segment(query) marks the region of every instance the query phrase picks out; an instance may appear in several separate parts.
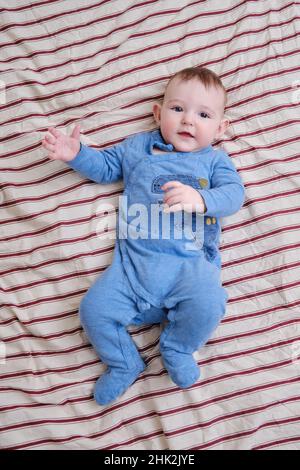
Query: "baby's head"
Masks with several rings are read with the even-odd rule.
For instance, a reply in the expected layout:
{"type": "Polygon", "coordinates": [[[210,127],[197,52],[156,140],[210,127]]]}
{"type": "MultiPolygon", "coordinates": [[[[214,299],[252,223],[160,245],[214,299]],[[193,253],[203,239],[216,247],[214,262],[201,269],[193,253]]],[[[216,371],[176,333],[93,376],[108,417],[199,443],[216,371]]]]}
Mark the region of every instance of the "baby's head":
{"type": "Polygon", "coordinates": [[[208,69],[195,67],[182,70],[176,73],[169,81],[166,88],[162,105],[157,103],[153,107],[153,113],[156,121],[160,128],[161,133],[166,143],[173,145],[176,151],[185,152],[193,152],[204,148],[211,144],[215,139],[219,139],[224,133],[229,125],[229,121],[224,116],[224,110],[226,103],[226,91],[219,77],[213,72],[208,69]]]}

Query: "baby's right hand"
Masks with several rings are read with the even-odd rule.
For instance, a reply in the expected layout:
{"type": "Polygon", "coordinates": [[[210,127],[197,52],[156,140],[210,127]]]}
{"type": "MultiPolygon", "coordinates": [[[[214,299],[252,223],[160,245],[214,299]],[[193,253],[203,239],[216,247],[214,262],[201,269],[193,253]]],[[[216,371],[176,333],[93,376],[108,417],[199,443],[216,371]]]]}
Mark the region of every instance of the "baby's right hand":
{"type": "Polygon", "coordinates": [[[42,142],[42,146],[48,151],[48,157],[52,160],[61,160],[67,162],[73,160],[79,151],[80,149],[80,126],[76,125],[73,130],[70,136],[64,134],[56,129],[52,127],[48,129],[49,134],[46,135],[42,142]]]}

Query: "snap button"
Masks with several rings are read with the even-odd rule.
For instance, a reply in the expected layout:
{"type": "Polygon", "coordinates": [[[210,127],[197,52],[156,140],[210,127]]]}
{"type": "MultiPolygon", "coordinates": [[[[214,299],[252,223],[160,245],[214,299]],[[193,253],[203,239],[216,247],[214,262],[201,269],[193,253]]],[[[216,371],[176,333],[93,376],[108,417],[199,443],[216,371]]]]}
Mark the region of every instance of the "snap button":
{"type": "Polygon", "coordinates": [[[207,180],[203,178],[199,178],[198,181],[201,187],[204,188],[208,185],[208,180],[207,180]]]}

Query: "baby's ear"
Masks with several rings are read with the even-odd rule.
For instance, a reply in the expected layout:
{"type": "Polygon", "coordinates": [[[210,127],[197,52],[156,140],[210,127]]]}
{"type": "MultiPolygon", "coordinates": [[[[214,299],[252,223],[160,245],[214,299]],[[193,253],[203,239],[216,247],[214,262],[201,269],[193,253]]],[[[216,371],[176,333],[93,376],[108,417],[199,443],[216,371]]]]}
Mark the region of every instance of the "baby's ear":
{"type": "Polygon", "coordinates": [[[161,105],[159,103],[155,103],[153,106],[153,110],[152,108],[154,118],[157,124],[160,125],[161,117],[161,105]]]}
{"type": "Polygon", "coordinates": [[[223,118],[220,123],[218,131],[216,136],[218,139],[223,136],[223,135],[229,127],[230,123],[229,119],[225,118],[223,118]]]}

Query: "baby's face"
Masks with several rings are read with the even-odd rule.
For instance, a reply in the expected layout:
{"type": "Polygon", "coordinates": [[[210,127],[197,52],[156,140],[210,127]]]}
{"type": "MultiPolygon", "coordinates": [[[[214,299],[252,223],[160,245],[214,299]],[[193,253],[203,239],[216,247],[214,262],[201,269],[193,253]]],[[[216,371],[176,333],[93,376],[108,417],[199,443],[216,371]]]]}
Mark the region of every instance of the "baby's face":
{"type": "Polygon", "coordinates": [[[155,104],[153,110],[155,119],[160,126],[161,133],[166,143],[172,144],[176,151],[185,152],[191,152],[199,150],[211,144],[215,139],[220,138],[228,126],[228,120],[224,118],[224,93],[222,89],[213,87],[207,88],[197,79],[192,79],[188,81],[183,81],[177,77],[169,83],[166,91],[162,105],[155,104]]]}

